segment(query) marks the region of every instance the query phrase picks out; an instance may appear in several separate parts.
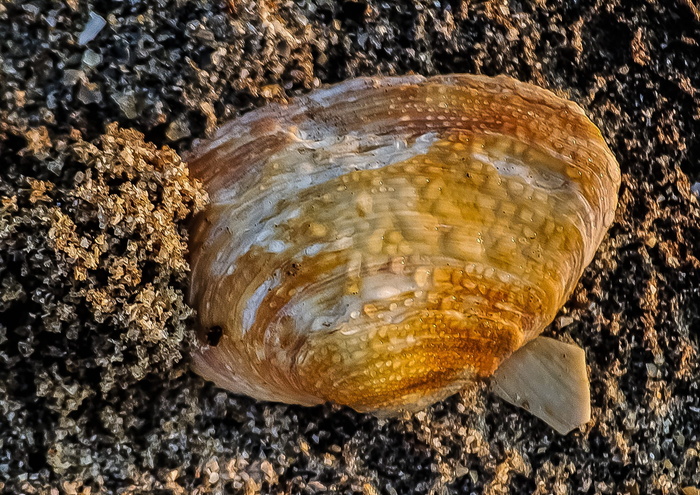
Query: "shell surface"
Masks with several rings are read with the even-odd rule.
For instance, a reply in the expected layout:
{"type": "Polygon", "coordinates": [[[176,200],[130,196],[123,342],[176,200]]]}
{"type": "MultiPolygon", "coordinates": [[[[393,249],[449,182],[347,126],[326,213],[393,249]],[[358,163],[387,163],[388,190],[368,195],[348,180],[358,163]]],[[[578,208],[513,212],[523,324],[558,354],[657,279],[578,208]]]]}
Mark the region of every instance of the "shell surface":
{"type": "Polygon", "coordinates": [[[380,414],[419,409],[493,373],[504,359],[541,333],[570,294],[613,220],[620,180],[619,167],[598,130],[578,106],[543,89],[505,77],[454,75],[425,78],[418,76],[354,79],[292,100],[288,105],[272,105],[252,112],[222,127],[213,139],[199,146],[189,158],[191,170],[207,189],[212,203],[196,218],[191,230],[192,267],[190,301],[197,312],[205,345],[194,354],[194,370],[224,388],[260,399],[310,405],[329,401],[380,414]]]}

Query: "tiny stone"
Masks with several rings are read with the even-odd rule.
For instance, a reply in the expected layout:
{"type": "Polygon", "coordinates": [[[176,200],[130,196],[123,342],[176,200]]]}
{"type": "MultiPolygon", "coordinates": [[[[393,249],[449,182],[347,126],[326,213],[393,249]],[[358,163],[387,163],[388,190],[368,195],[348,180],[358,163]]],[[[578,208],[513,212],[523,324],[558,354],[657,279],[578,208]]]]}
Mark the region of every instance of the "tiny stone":
{"type": "Polygon", "coordinates": [[[327,488],[326,486],[320,482],[316,481],[312,481],[307,484],[307,487],[315,491],[324,492],[328,489],[327,488]]]}
{"type": "Polygon", "coordinates": [[[40,12],[40,8],[37,6],[33,4],[25,4],[27,5],[22,5],[22,9],[29,13],[30,13],[36,16],[40,12]]]}
{"type": "Polygon", "coordinates": [[[56,175],[59,175],[63,167],[63,163],[65,163],[61,160],[49,160],[46,164],[49,171],[56,175]]]}
{"type": "Polygon", "coordinates": [[[137,117],[138,113],[136,105],[136,99],[133,91],[125,91],[127,92],[118,93],[111,95],[112,98],[126,117],[129,119],[133,119],[137,117]]]}
{"type": "Polygon", "coordinates": [[[573,318],[569,316],[561,316],[558,321],[560,328],[562,328],[566,327],[570,325],[574,322],[574,318],[573,318]]]}
{"type": "Polygon", "coordinates": [[[93,68],[100,64],[102,61],[102,56],[91,49],[87,49],[83,54],[82,63],[86,66],[93,68]]]}
{"type": "Polygon", "coordinates": [[[19,343],[18,344],[18,349],[22,355],[22,356],[27,357],[31,355],[33,351],[32,347],[29,343],[25,342],[21,342],[19,343]]]}
{"type": "Polygon", "coordinates": [[[70,69],[66,69],[64,73],[62,81],[65,86],[72,86],[76,84],[80,80],[84,77],[84,72],[80,70],[70,69]]]}
{"type": "Polygon", "coordinates": [[[676,432],[673,436],[673,438],[679,447],[684,447],[685,443],[685,437],[682,433],[678,432],[676,432]]]}
{"type": "Polygon", "coordinates": [[[90,17],[83,30],[79,35],[78,44],[82,46],[93,40],[99,33],[103,29],[106,24],[105,19],[101,16],[93,12],[90,12],[90,17]]]}
{"type": "Polygon", "coordinates": [[[700,182],[695,182],[691,187],[691,192],[692,192],[698,196],[700,196],[700,182]]]}
{"type": "Polygon", "coordinates": [[[46,23],[50,26],[50,27],[55,28],[57,24],[57,21],[55,15],[55,11],[51,11],[45,18],[46,23]]]}
{"type": "Polygon", "coordinates": [[[171,123],[168,127],[165,133],[167,138],[171,141],[176,141],[190,136],[191,134],[188,122],[184,116],[182,116],[171,123]]]}
{"type": "Polygon", "coordinates": [[[102,102],[102,94],[99,87],[96,83],[92,83],[88,81],[84,81],[81,85],[77,96],[80,101],[85,104],[96,103],[102,102]]]}
{"type": "Polygon", "coordinates": [[[366,33],[360,33],[357,38],[358,43],[363,49],[366,48],[366,44],[370,36],[366,33]]]}
{"type": "Polygon", "coordinates": [[[652,377],[656,377],[658,374],[658,368],[652,363],[646,363],[647,376],[652,377]]]}

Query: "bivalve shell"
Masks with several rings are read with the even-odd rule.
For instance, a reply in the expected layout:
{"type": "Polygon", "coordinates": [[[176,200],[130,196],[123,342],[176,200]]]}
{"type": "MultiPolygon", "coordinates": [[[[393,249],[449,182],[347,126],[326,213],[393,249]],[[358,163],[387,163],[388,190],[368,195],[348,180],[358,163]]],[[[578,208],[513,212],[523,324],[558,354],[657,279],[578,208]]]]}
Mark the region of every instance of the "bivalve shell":
{"type": "MultiPolygon", "coordinates": [[[[212,202],[194,223],[191,232],[192,271],[190,301],[197,311],[204,344],[194,355],[194,370],[224,388],[260,399],[310,405],[330,401],[381,415],[421,408],[493,374],[502,362],[542,332],[568,298],[613,220],[620,180],[619,167],[598,130],[577,105],[546,90],[505,77],[454,75],[425,78],[418,76],[355,79],[252,112],[222,127],[213,139],[198,146],[189,158],[192,172],[206,187],[212,202]]],[[[542,354],[533,346],[528,358],[542,354]]]]}

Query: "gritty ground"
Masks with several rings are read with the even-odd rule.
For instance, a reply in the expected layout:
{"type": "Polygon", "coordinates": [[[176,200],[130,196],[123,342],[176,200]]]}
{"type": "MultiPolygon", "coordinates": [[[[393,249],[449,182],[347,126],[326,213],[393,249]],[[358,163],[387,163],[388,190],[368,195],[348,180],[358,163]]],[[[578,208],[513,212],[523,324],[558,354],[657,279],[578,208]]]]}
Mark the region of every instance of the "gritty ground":
{"type": "Polygon", "coordinates": [[[690,187],[700,176],[700,11],[691,0],[508,1],[210,1],[164,0],[120,2],[4,0],[0,10],[0,493],[292,493],[433,494],[700,493],[700,206],[690,187]],[[257,402],[214,389],[186,369],[192,314],[184,302],[187,267],[184,249],[186,217],[207,200],[173,150],[183,153],[220,124],[257,106],[355,76],[412,72],[504,74],[541,85],[578,102],[601,129],[621,165],[623,181],[616,221],[574,295],[547,332],[587,349],[594,417],[585,430],[559,437],[538,420],[483,391],[450,398],[414,416],[385,421],[337,407],[306,408],[257,402]],[[84,32],[93,11],[107,23],[91,40],[84,32]]]}

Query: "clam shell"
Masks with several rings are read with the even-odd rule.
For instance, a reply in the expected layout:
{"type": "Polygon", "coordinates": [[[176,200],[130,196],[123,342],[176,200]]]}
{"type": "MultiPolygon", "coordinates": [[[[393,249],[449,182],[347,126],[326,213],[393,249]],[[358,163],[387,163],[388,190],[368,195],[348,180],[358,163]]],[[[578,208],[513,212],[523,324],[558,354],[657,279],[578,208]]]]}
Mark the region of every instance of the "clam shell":
{"type": "Polygon", "coordinates": [[[543,331],[571,293],[613,219],[620,181],[619,167],[598,130],[577,105],[540,88],[505,77],[454,75],[425,78],[418,76],[355,79],[252,112],[222,127],[211,140],[198,146],[189,158],[192,173],[203,182],[212,202],[191,226],[191,304],[197,310],[203,345],[193,356],[194,371],[224,388],[259,399],[311,405],[329,401],[380,414],[419,409],[492,374],[503,360],[543,331]]]}

